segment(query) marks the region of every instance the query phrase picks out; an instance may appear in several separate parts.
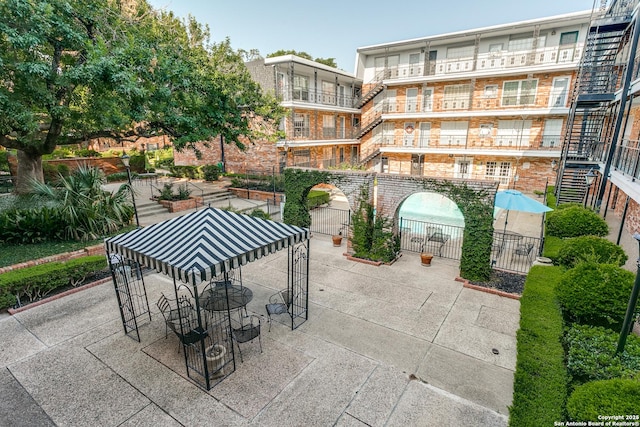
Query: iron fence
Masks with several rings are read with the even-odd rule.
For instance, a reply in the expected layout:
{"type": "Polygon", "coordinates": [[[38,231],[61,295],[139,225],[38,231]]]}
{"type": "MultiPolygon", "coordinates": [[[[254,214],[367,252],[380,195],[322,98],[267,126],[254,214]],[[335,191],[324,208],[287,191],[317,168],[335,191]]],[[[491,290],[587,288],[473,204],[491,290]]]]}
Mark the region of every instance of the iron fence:
{"type": "Polygon", "coordinates": [[[541,252],[542,244],[542,239],[537,237],[528,237],[517,233],[506,231],[496,231],[494,233],[491,254],[491,263],[493,268],[519,273],[527,273],[535,260],[541,252]]]}
{"type": "Polygon", "coordinates": [[[400,217],[399,222],[400,242],[401,250],[416,252],[430,252],[439,257],[457,260],[461,258],[464,227],[420,221],[400,217]]]}
{"type": "Polygon", "coordinates": [[[321,206],[313,209],[310,211],[311,221],[310,231],[314,233],[330,235],[335,235],[341,232],[346,236],[350,222],[350,211],[348,210],[326,207],[321,206]]]}

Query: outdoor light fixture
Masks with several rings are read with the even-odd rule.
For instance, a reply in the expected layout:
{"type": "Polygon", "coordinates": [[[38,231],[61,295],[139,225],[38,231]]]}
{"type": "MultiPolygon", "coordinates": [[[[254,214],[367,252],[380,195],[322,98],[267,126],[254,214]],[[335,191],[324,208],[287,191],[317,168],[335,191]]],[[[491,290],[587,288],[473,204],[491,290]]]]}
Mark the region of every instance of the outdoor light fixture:
{"type": "Polygon", "coordinates": [[[594,181],[597,176],[593,171],[591,168],[585,176],[585,180],[587,187],[585,194],[583,205],[586,209],[590,189],[594,181]]]}
{"type": "Polygon", "coordinates": [[[126,154],[121,155],[121,160],[127,171],[128,182],[131,193],[134,211],[136,222],[137,227],[140,227],[136,204],[135,199],[134,191],[132,185],[130,169],[130,157],[126,154]]]}
{"type": "MultiPolygon", "coordinates": [[[[629,335],[638,298],[640,291],[640,255],[637,261],[637,267],[636,276],[628,304],[616,351],[616,354],[623,353],[627,337],[629,335]]],[[[640,233],[636,233],[632,236],[639,243],[639,254],[640,252],[640,233]]]]}

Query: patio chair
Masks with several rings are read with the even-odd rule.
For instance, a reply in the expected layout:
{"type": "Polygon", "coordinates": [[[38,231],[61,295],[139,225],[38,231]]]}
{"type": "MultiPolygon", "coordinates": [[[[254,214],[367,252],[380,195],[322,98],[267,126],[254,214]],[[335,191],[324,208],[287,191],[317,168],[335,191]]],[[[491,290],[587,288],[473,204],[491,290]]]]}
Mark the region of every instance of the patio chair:
{"type": "Polygon", "coordinates": [[[187,330],[191,331],[195,329],[195,323],[197,314],[191,303],[189,298],[185,296],[180,296],[177,300],[168,298],[163,293],[156,303],[165,321],[165,338],[168,338],[168,330],[171,329],[184,344],[188,344],[194,337],[181,334],[183,330],[187,330]],[[183,328],[180,327],[182,323],[183,328]]]}
{"type": "Polygon", "coordinates": [[[435,232],[429,236],[428,241],[431,242],[435,242],[439,244],[438,249],[438,256],[441,256],[441,252],[443,247],[448,241],[450,239],[450,235],[445,233],[442,233],[441,231],[437,231],[435,232]]]}
{"type": "Polygon", "coordinates": [[[518,256],[526,256],[530,263],[532,263],[532,251],[534,247],[534,243],[521,243],[523,244],[518,244],[514,250],[513,250],[511,258],[511,262],[513,262],[514,258],[518,256]]]}
{"type": "Polygon", "coordinates": [[[274,315],[289,314],[289,309],[291,305],[292,301],[290,294],[288,289],[284,289],[272,295],[269,299],[269,303],[265,305],[266,310],[268,318],[269,326],[269,332],[271,327],[271,316],[274,315]]]}
{"type": "Polygon", "coordinates": [[[261,339],[260,335],[261,329],[261,321],[259,316],[255,315],[249,315],[251,316],[242,317],[239,323],[233,319],[231,322],[231,334],[233,342],[235,342],[238,347],[241,360],[243,363],[243,358],[240,344],[251,342],[256,338],[258,338],[261,354],[262,352],[261,339]]]}

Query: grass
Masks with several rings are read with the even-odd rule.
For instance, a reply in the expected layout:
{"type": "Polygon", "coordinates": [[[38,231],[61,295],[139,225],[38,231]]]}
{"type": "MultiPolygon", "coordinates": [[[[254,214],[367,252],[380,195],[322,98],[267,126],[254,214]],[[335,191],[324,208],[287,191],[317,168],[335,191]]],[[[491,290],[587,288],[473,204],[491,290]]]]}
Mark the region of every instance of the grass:
{"type": "MultiPolygon", "coordinates": [[[[65,252],[73,251],[104,243],[104,238],[101,238],[85,242],[73,241],[46,242],[35,244],[11,245],[0,245],[0,267],[4,267],[65,252]]],[[[129,231],[136,228],[135,226],[129,226],[113,234],[114,235],[129,231]]]]}
{"type": "Polygon", "coordinates": [[[520,329],[517,333],[517,362],[514,377],[514,386],[513,403],[510,409],[509,425],[515,427],[552,425],[556,422],[564,419],[564,410],[567,398],[568,376],[564,361],[564,351],[561,341],[563,334],[563,321],[560,307],[555,296],[555,288],[563,273],[563,269],[559,267],[534,266],[529,273],[520,303],[520,329]]]}

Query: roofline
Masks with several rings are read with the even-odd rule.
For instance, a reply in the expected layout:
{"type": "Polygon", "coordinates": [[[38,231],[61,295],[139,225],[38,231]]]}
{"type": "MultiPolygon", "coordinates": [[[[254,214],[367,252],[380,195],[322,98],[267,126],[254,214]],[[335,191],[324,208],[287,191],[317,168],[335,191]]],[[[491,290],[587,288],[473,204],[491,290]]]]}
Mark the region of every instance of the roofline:
{"type": "Polygon", "coordinates": [[[593,10],[585,10],[587,11],[576,12],[548,17],[534,19],[484,27],[475,28],[449,33],[445,33],[436,35],[385,43],[360,47],[356,49],[357,53],[388,47],[395,47],[413,43],[448,39],[454,37],[469,36],[474,35],[480,32],[496,31],[502,29],[516,28],[517,27],[531,25],[544,22],[559,22],[572,20],[584,17],[585,18],[590,18],[593,10]]]}
{"type": "Polygon", "coordinates": [[[274,57],[264,58],[264,65],[273,65],[291,62],[297,63],[311,67],[320,69],[347,77],[356,80],[361,80],[353,74],[343,70],[325,65],[320,63],[297,56],[297,55],[290,54],[274,57]]]}

